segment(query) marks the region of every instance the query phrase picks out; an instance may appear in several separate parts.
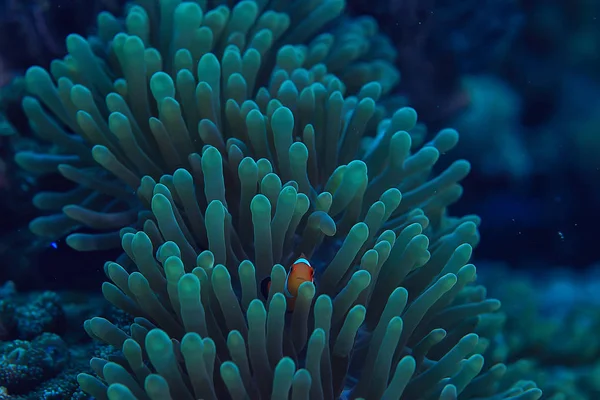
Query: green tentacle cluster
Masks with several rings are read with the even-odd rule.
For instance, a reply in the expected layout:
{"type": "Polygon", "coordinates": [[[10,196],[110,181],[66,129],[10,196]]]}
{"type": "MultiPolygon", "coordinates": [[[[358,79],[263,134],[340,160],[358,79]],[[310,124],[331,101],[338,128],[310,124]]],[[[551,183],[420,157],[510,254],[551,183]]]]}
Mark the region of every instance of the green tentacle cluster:
{"type": "MultiPolygon", "coordinates": [[[[474,399],[538,399],[541,394],[534,384],[522,382],[498,393],[498,385],[507,368],[499,364],[480,375],[485,363],[481,354],[489,343],[474,333],[484,318],[499,308],[499,301],[486,299],[483,287],[471,286],[477,271],[468,261],[478,237],[475,217],[453,220],[444,217],[436,229],[420,208],[401,207],[404,200],[396,187],[384,191],[370,207],[362,206],[371,187],[365,162],[356,160],[337,168],[341,176],[311,200],[297,180],[283,181],[269,160],[246,157],[238,162],[223,158],[216,147],[206,146],[201,154],[190,155],[191,170],[180,169],[157,182],[145,176],[138,192],[151,209],[141,231],[130,230],[122,235],[123,250],[139,269],[131,273],[117,263],[106,263],[106,272],[111,281],[103,285],[104,296],[114,305],[137,318],[126,333],[102,318],[89,319],[84,326],[91,336],[122,350],[122,361],[92,360],[91,365],[98,378],[83,373],[79,378],[82,389],[98,398],[115,399],[276,398],[329,399],[342,397],[376,399],[474,399]],[[287,262],[301,251],[320,256],[319,249],[332,248],[338,237],[342,238],[337,252],[319,262],[316,283],[302,283],[292,314],[286,314],[284,291],[287,262]],[[272,286],[266,298],[258,290],[261,280],[270,276],[272,286]]],[[[427,145],[400,164],[415,165],[406,175],[393,174],[397,186],[419,181],[432,165],[426,164],[427,145]]],[[[444,202],[436,201],[437,188],[420,201],[429,205],[433,216],[443,215],[444,202]]],[[[294,117],[289,109],[280,106],[271,120],[294,117]]],[[[417,191],[448,181],[437,178],[418,185],[417,191]]],[[[306,164],[296,169],[307,177],[306,164]]],[[[439,146],[447,133],[437,137],[439,146]]],[[[388,159],[397,149],[391,145],[388,159]]]]}
{"type": "Polygon", "coordinates": [[[370,19],[347,20],[342,17],[343,0],[265,0],[221,1],[141,0],[130,6],[123,21],[105,13],[98,17],[98,35],[87,40],[73,34],[67,39],[68,56],[53,63],[49,72],[34,66],[25,77],[32,96],[22,102],[35,131],[54,145],[52,154],[19,153],[17,160],[24,168],[41,173],[58,172],[77,185],[70,193],[39,193],[36,206],[56,213],[31,222],[35,233],[55,238],[70,232],[66,243],[81,251],[121,246],[125,254],[119,262],[106,263],[105,299],[135,318],[126,332],[101,317],[85,322],[87,333],[121,351],[118,357],[90,361],[95,375],[80,374],[81,389],[98,399],[335,399],[540,399],[541,393],[532,382],[507,382],[505,365],[486,365],[483,356],[489,346],[499,301],[486,298],[485,288],[473,284],[477,269],[468,261],[479,238],[477,216],[450,218],[445,210],[462,195],[461,181],[471,169],[467,161],[456,161],[436,176],[432,171],[439,158],[458,144],[458,132],[445,128],[426,144],[414,110],[405,106],[390,114],[377,104],[399,79],[391,63],[394,54],[370,19]],[[286,313],[285,281],[290,262],[301,253],[310,258],[317,269],[315,281],[302,283],[292,313],[286,313]],[[265,296],[259,288],[266,277],[271,279],[270,291],[265,296]],[[98,229],[100,233],[75,232],[81,227],[98,229]]]}
{"type": "Polygon", "coordinates": [[[377,25],[370,19],[344,20],[340,16],[344,8],[344,1],[238,1],[231,7],[199,1],[163,0],[141,1],[131,6],[123,21],[105,12],[98,16],[98,35],[87,40],[75,34],[67,38],[68,56],[53,62],[49,71],[33,66],[26,74],[27,88],[34,96],[23,99],[23,106],[35,133],[54,144],[51,153],[21,152],[16,160],[24,169],[41,174],[58,172],[76,185],[67,193],[45,192],[37,195],[33,201],[39,209],[55,213],[33,220],[31,230],[42,236],[57,238],[85,227],[101,231],[93,234],[76,233],[69,236],[67,243],[78,250],[94,250],[119,246],[119,228],[136,224],[141,207],[134,193],[142,177],[148,175],[156,179],[181,167],[189,168],[188,155],[200,151],[205,144],[214,145],[224,154],[235,144],[238,152],[244,150],[247,123],[256,135],[260,134],[260,112],[267,115],[275,99],[284,105],[298,97],[302,106],[309,104],[313,86],[318,86],[321,96],[334,91],[352,93],[370,82],[377,82],[377,90],[383,94],[394,86],[399,76],[391,63],[395,55],[390,44],[377,33],[377,25]],[[323,33],[325,25],[333,25],[332,31],[323,33]]]}

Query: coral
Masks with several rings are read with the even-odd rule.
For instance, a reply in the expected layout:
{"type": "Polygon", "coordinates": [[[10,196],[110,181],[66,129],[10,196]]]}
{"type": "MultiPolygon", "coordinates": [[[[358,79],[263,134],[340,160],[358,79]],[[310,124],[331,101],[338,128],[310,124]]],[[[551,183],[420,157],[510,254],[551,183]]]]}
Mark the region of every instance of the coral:
{"type": "Polygon", "coordinates": [[[481,281],[488,285],[490,294],[499,298],[503,303],[503,312],[497,315],[502,321],[503,329],[494,339],[489,351],[495,360],[511,363],[519,375],[535,380],[550,399],[562,399],[590,400],[598,398],[600,391],[597,382],[599,370],[600,342],[596,333],[600,327],[600,302],[596,295],[600,283],[598,266],[585,273],[556,269],[535,274],[535,278],[526,272],[509,270],[505,265],[486,265],[481,281]]]}
{"type": "Polygon", "coordinates": [[[5,387],[9,394],[27,391],[32,387],[53,376],[64,367],[69,358],[69,354],[66,343],[57,335],[49,333],[44,333],[30,342],[21,340],[16,340],[12,342],[5,342],[0,345],[0,386],[5,387]]]}
{"type": "Polygon", "coordinates": [[[86,368],[86,363],[82,363],[81,360],[74,360],[73,356],[60,372],[53,376],[40,377],[39,380],[29,382],[22,391],[14,392],[4,388],[5,392],[0,392],[0,399],[5,400],[91,400],[90,396],[81,391],[77,382],[76,376],[82,369],[86,368]]]}
{"type": "Polygon", "coordinates": [[[0,300],[0,319],[2,327],[2,339],[11,339],[15,338],[28,340],[36,337],[45,332],[62,333],[65,327],[65,315],[59,298],[57,294],[53,292],[45,292],[32,299],[28,299],[27,304],[21,304],[21,301],[16,301],[12,298],[0,300]]]}
{"type": "Polygon", "coordinates": [[[45,389],[39,393],[39,400],[58,400],[67,399],[71,400],[86,399],[90,398],[79,390],[76,380],[74,378],[74,372],[71,373],[53,381],[48,382],[45,389]]]}
{"type": "Polygon", "coordinates": [[[21,397],[13,397],[14,400],[24,400],[28,399],[45,400],[89,400],[90,396],[82,392],[79,387],[76,380],[77,370],[81,369],[81,365],[77,365],[76,368],[70,367],[58,376],[45,382],[38,388],[32,391],[25,396],[21,397]]]}
{"type": "MultiPolygon", "coordinates": [[[[36,134],[56,145],[50,153],[20,152],[15,159],[24,169],[41,174],[59,172],[77,185],[66,193],[43,192],[34,197],[34,204],[43,211],[65,212],[38,218],[31,223],[31,230],[40,235],[55,239],[84,227],[101,230],[95,234],[80,232],[69,235],[67,243],[78,250],[94,250],[119,246],[119,230],[126,225],[141,227],[138,213],[142,208],[135,192],[143,175],[156,179],[181,167],[190,168],[188,156],[208,144],[215,145],[222,153],[235,152],[235,158],[254,150],[240,143],[263,124],[254,109],[269,117],[276,103],[292,106],[289,101],[297,101],[298,112],[307,112],[306,107],[319,107],[333,91],[356,93],[365,83],[378,82],[370,86],[369,94],[376,97],[389,91],[400,76],[390,63],[395,54],[390,44],[378,34],[376,22],[365,18],[353,20],[338,19],[344,7],[343,0],[310,2],[263,2],[243,1],[231,8],[222,5],[211,9],[203,2],[166,2],[144,1],[130,7],[124,22],[107,13],[98,16],[98,36],[87,40],[75,34],[67,38],[68,55],[62,60],[55,60],[48,72],[36,66],[26,73],[27,88],[36,96],[23,99],[23,107],[36,134]],[[330,22],[334,26],[326,33],[319,34],[330,22]]],[[[360,94],[362,113],[384,113],[381,109],[369,110],[371,103],[360,94]]],[[[376,117],[368,129],[375,134],[376,117]]]]}
{"type": "MultiPolygon", "coordinates": [[[[19,320],[37,315],[42,322],[38,324],[27,322],[21,324],[28,329],[24,332],[32,333],[31,327],[38,329],[56,330],[61,336],[46,331],[32,340],[15,340],[19,334],[17,329],[12,329],[10,337],[4,337],[0,343],[1,354],[6,361],[2,368],[7,380],[19,387],[10,386],[6,387],[5,381],[0,382],[0,387],[4,386],[4,392],[0,391],[0,400],[66,400],[81,400],[91,398],[80,390],[76,377],[78,373],[88,369],[89,358],[101,345],[91,341],[82,326],[85,320],[97,315],[104,315],[116,321],[127,322],[120,313],[111,312],[112,307],[107,306],[106,301],[100,296],[85,292],[61,292],[60,296],[54,293],[32,294],[15,291],[12,285],[6,285],[1,292],[6,293],[6,298],[0,304],[4,307],[11,306],[14,314],[20,314],[19,320]],[[62,314],[60,320],[66,319],[66,322],[52,323],[53,319],[46,316],[62,314]],[[41,311],[35,303],[43,303],[42,298],[52,305],[41,311]],[[52,312],[59,307],[60,313],[52,312]]],[[[16,327],[17,318],[12,319],[16,327]]]]}
{"type": "MultiPolygon", "coordinates": [[[[459,66],[460,73],[478,74],[495,65],[506,56],[518,33],[522,30],[524,23],[524,18],[521,1],[517,0],[500,0],[466,1],[460,4],[447,0],[436,0],[434,8],[430,8],[428,18],[432,18],[434,22],[431,45],[438,54],[452,54],[452,61],[459,66]]],[[[400,2],[410,2],[415,0],[400,0],[400,2]]]]}
{"type": "Polygon", "coordinates": [[[3,299],[8,298],[16,294],[16,286],[14,282],[12,281],[5,281],[0,287],[0,299],[3,299]]]}
{"type": "Polygon", "coordinates": [[[32,338],[44,332],[50,332],[61,333],[64,328],[64,313],[57,294],[51,292],[44,292],[32,302],[26,305],[20,307],[16,309],[17,327],[20,338],[32,338]]]}
{"type": "Polygon", "coordinates": [[[0,387],[5,387],[12,400],[14,394],[24,393],[52,378],[61,371],[69,361],[70,355],[66,344],[60,336],[54,333],[64,333],[65,325],[65,314],[59,296],[52,292],[46,292],[33,296],[19,296],[10,285],[6,285],[8,295],[0,301],[1,340],[0,345],[1,363],[0,370],[0,387]]]}
{"type": "Polygon", "coordinates": [[[521,100],[513,90],[503,81],[492,76],[463,76],[463,85],[470,98],[469,106],[453,119],[453,126],[461,132],[462,145],[460,150],[467,154],[471,155],[470,161],[477,172],[486,176],[508,176],[516,181],[525,179],[533,173],[534,161],[522,131],[520,120],[522,111],[521,100]],[[484,153],[478,152],[482,147],[490,150],[484,153]]]}
{"type": "Polygon", "coordinates": [[[555,272],[555,276],[540,277],[538,283],[525,276],[512,273],[511,279],[506,278],[507,271],[497,267],[494,275],[501,284],[490,290],[504,300],[507,324],[504,336],[509,357],[514,359],[531,358],[544,365],[586,365],[600,358],[600,339],[593,334],[600,326],[600,302],[593,300],[598,288],[598,271],[587,274],[590,280],[575,277],[571,274],[555,272]]]}

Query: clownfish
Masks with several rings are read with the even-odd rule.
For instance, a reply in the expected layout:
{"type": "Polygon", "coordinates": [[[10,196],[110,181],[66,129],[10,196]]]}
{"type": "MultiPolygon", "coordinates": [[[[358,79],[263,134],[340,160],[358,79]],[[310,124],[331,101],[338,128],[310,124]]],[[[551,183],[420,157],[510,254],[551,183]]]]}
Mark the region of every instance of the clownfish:
{"type": "MultiPolygon", "coordinates": [[[[287,307],[288,311],[293,311],[299,288],[303,282],[310,282],[314,283],[314,269],[304,254],[301,254],[299,258],[294,262],[292,264],[288,272],[285,283],[284,294],[287,300],[287,307]]],[[[265,298],[268,298],[272,278],[268,277],[262,282],[261,287],[262,293],[265,298]]]]}

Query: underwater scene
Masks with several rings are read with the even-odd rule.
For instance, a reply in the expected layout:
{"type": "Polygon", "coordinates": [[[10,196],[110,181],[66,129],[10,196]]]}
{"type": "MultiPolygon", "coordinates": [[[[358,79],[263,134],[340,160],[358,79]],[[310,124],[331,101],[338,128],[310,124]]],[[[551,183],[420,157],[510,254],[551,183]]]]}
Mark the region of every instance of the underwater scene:
{"type": "Polygon", "coordinates": [[[0,400],[600,400],[600,0],[0,0],[0,400]]]}

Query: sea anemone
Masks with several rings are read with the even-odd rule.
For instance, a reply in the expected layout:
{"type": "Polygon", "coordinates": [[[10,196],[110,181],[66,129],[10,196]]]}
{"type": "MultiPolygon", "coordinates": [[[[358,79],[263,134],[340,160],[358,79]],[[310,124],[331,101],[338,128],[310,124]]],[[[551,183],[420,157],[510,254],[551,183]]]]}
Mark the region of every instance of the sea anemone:
{"type": "Polygon", "coordinates": [[[376,104],[398,79],[371,19],[343,20],[343,1],[242,1],[231,9],[223,5],[210,9],[206,2],[144,1],[130,7],[124,25],[108,14],[100,14],[98,39],[68,38],[69,57],[53,63],[50,74],[39,68],[30,69],[26,78],[33,96],[23,101],[34,130],[56,144],[56,154],[21,153],[16,159],[29,170],[60,173],[80,186],[67,193],[40,193],[34,201],[41,209],[64,211],[32,222],[34,232],[56,237],[86,225],[102,233],[71,233],[66,240],[75,249],[90,250],[121,246],[125,252],[119,261],[106,263],[105,299],[135,319],[124,330],[103,318],[92,318],[83,325],[91,336],[115,347],[115,357],[91,359],[92,374],[77,377],[83,390],[98,399],[207,399],[286,398],[303,399],[365,398],[372,399],[537,399],[542,395],[532,382],[518,382],[508,388],[498,385],[507,368],[501,364],[484,366],[483,353],[489,343],[477,334],[501,303],[487,298],[483,287],[471,285],[477,274],[469,259],[478,239],[478,217],[449,218],[446,208],[462,196],[461,180],[469,173],[469,162],[458,160],[436,176],[432,171],[439,157],[458,144],[458,132],[446,128],[424,145],[415,110],[405,107],[390,113],[376,104]],[[301,254],[313,261],[316,277],[300,286],[291,311],[284,292],[289,263],[301,254]],[[265,279],[270,279],[269,291],[260,290],[265,279]],[[330,33],[316,34],[327,26],[330,33]]]}
{"type": "MultiPolygon", "coordinates": [[[[345,2],[336,0],[280,2],[240,1],[232,9],[223,4],[211,9],[207,2],[141,1],[130,6],[123,21],[106,12],[98,16],[98,34],[87,40],[77,35],[67,37],[68,56],[52,62],[50,72],[38,67],[31,67],[26,74],[27,88],[34,96],[24,98],[23,106],[34,132],[54,145],[49,153],[20,152],[16,157],[18,164],[29,171],[44,174],[59,172],[76,185],[68,192],[42,192],[35,196],[34,205],[52,214],[35,219],[30,226],[37,235],[55,239],[84,228],[93,233],[76,233],[68,235],[67,244],[79,250],[94,250],[118,247],[120,230],[124,226],[139,226],[138,213],[143,209],[134,193],[144,175],[157,179],[181,167],[190,168],[188,156],[208,144],[214,145],[226,156],[228,151],[250,151],[241,142],[247,142],[249,132],[271,115],[275,102],[287,105],[303,115],[311,115],[310,107],[318,107],[334,92],[356,94],[366,84],[371,82],[369,94],[375,97],[388,92],[400,77],[391,62],[396,55],[385,38],[377,34],[377,24],[370,18],[350,20],[340,18],[345,2]]],[[[368,129],[373,133],[376,119],[368,129]]],[[[311,121],[301,121],[300,129],[311,121]]],[[[384,114],[381,109],[370,113],[384,114]]]]}

